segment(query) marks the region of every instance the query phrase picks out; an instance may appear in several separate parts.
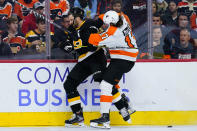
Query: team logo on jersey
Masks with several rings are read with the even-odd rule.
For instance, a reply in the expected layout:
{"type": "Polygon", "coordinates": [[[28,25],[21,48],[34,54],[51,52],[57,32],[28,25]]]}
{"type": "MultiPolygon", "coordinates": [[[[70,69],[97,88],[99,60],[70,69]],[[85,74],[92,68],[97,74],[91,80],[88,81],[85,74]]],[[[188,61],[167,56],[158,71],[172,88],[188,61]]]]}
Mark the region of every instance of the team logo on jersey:
{"type": "Polygon", "coordinates": [[[74,49],[78,49],[82,47],[82,41],[83,40],[79,39],[78,40],[73,42],[74,46],[74,49]]]}

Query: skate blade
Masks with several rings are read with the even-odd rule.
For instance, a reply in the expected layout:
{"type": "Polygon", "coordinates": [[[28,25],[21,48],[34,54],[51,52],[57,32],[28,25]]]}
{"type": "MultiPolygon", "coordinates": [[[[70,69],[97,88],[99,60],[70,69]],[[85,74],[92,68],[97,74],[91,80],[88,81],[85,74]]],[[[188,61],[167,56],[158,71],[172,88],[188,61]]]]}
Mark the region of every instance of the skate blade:
{"type": "Polygon", "coordinates": [[[127,123],[131,124],[132,123],[131,119],[130,119],[126,121],[127,123]]]}
{"type": "Polygon", "coordinates": [[[129,115],[131,115],[135,113],[137,111],[134,109],[128,109],[129,115]]]}
{"type": "Polygon", "coordinates": [[[82,127],[88,127],[83,123],[75,123],[73,124],[65,124],[65,127],[73,128],[82,127]]]}
{"type": "Polygon", "coordinates": [[[100,124],[92,122],[90,123],[90,127],[97,128],[106,129],[110,129],[111,128],[109,124],[107,123],[100,124]]]}

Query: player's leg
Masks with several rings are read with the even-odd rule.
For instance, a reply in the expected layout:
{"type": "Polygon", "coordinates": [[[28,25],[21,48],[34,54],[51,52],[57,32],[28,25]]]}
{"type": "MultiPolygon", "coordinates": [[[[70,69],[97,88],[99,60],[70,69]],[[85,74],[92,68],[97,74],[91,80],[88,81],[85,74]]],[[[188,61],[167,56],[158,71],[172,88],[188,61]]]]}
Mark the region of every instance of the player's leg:
{"type": "Polygon", "coordinates": [[[64,89],[65,89],[69,104],[71,109],[73,113],[73,118],[66,120],[65,119],[65,124],[69,126],[70,126],[74,124],[78,124],[79,126],[83,126],[84,122],[83,112],[81,104],[81,101],[79,93],[77,89],[78,85],[90,75],[90,72],[87,70],[83,68],[83,62],[79,62],[81,63],[77,63],[73,69],[72,69],[67,78],[65,82],[64,83],[64,89]]]}
{"type": "MultiPolygon", "coordinates": [[[[109,125],[110,121],[109,120],[109,111],[111,106],[112,100],[112,89],[114,85],[117,85],[123,74],[129,71],[133,67],[134,63],[120,60],[111,60],[111,61],[105,72],[103,76],[103,79],[100,85],[101,93],[100,100],[100,104],[101,108],[100,113],[102,114],[100,118],[96,119],[90,121],[90,125],[94,127],[99,127],[98,124],[103,124],[102,128],[107,128],[111,127],[109,125]]],[[[129,123],[130,119],[130,115],[128,113],[127,117],[129,118],[128,121],[129,123]]]]}
{"type": "Polygon", "coordinates": [[[132,107],[128,99],[124,93],[120,93],[118,89],[121,88],[117,85],[115,85],[112,90],[113,99],[112,103],[113,102],[115,106],[119,111],[119,112],[122,117],[124,121],[128,121],[130,119],[130,115],[136,112],[132,107]]]}
{"type": "Polygon", "coordinates": [[[90,121],[90,126],[95,127],[106,128],[110,128],[109,123],[110,125],[109,114],[109,113],[112,101],[112,93],[111,95],[113,85],[109,83],[104,80],[102,80],[99,87],[100,87],[101,91],[100,100],[101,111],[100,109],[101,117],[97,119],[95,119],[90,121]],[[98,124],[102,124],[104,126],[98,126],[98,124]]]}
{"type": "MultiPolygon", "coordinates": [[[[120,93],[118,89],[120,88],[119,85],[114,85],[112,89],[113,101],[112,101],[116,107],[119,111],[124,120],[127,121],[129,120],[129,117],[125,114],[127,114],[127,111],[129,115],[134,114],[132,113],[136,112],[132,107],[128,99],[124,93],[120,93]]],[[[95,82],[99,82],[100,83],[102,81],[103,77],[103,72],[99,71],[101,72],[96,72],[93,76],[93,78],[95,82]]]]}
{"type": "Polygon", "coordinates": [[[77,90],[78,85],[82,82],[90,75],[99,70],[102,70],[102,68],[106,67],[106,62],[105,57],[102,50],[100,50],[98,51],[81,62],[77,63],[73,69],[72,69],[67,78],[67,79],[64,84],[64,88],[65,88],[69,104],[74,115],[74,118],[72,118],[68,120],[65,121],[66,124],[70,124],[79,123],[79,124],[84,121],[83,114],[79,92],[77,90]]]}

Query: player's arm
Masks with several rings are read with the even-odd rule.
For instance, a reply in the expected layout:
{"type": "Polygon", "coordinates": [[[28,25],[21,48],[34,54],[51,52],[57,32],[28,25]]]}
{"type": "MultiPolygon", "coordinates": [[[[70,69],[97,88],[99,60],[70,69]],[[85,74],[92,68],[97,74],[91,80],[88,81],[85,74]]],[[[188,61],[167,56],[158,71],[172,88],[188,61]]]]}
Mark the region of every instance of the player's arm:
{"type": "Polygon", "coordinates": [[[108,39],[116,32],[117,28],[118,27],[110,26],[107,31],[101,34],[98,33],[94,33],[90,35],[88,42],[93,45],[96,46],[100,45],[103,46],[99,43],[103,41],[105,42],[103,43],[107,43],[111,41],[111,39],[108,39]]]}
{"type": "Polygon", "coordinates": [[[68,53],[74,50],[73,39],[73,38],[72,34],[68,33],[66,34],[67,36],[68,37],[64,39],[66,40],[59,42],[59,44],[58,45],[60,49],[61,49],[65,52],[68,53]]]}

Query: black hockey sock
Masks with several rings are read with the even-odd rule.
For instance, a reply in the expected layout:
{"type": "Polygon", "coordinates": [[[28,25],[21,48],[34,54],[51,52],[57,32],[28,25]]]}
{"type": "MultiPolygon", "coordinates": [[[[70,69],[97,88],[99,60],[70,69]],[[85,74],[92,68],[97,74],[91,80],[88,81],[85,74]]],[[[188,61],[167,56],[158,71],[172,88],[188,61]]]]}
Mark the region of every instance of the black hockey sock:
{"type": "Polygon", "coordinates": [[[78,104],[72,105],[71,108],[72,112],[75,113],[76,113],[82,110],[81,104],[79,102],[78,104]]]}
{"type": "Polygon", "coordinates": [[[125,103],[122,99],[122,97],[120,100],[114,103],[114,104],[118,110],[120,110],[125,107],[126,107],[125,104],[125,103]]]}

